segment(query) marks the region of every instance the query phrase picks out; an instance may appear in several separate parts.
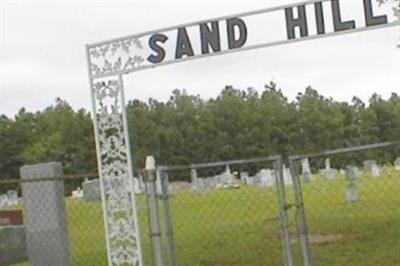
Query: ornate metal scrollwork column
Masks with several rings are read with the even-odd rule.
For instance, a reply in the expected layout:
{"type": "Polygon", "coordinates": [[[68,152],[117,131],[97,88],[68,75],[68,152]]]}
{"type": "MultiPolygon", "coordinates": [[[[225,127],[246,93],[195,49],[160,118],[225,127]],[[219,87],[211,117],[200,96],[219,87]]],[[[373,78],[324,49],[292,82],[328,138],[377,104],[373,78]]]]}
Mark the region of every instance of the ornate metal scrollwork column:
{"type": "Polygon", "coordinates": [[[108,258],[110,266],[143,266],[143,261],[141,251],[140,234],[139,230],[135,199],[135,195],[132,188],[132,170],[126,119],[123,89],[122,75],[104,78],[94,79],[90,79],[92,102],[92,107],[95,130],[97,154],[101,188],[104,219],[106,235],[108,258]]]}

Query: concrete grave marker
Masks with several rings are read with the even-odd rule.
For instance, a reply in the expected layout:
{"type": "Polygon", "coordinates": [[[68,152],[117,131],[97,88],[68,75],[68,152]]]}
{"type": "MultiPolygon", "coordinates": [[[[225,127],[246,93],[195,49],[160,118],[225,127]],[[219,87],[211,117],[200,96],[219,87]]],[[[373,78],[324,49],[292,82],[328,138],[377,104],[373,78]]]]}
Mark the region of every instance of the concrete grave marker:
{"type": "Polygon", "coordinates": [[[346,186],[346,201],[349,203],[353,203],[357,201],[357,187],[355,183],[353,181],[346,186]]]}
{"type": "Polygon", "coordinates": [[[84,200],[89,201],[101,201],[101,196],[100,183],[99,179],[95,179],[93,180],[87,181],[82,183],[83,191],[83,196],[84,200]]]}
{"type": "Polygon", "coordinates": [[[274,186],[275,182],[274,172],[269,169],[261,169],[256,175],[254,178],[254,184],[258,186],[265,187],[270,187],[274,186]]]}
{"type": "Polygon", "coordinates": [[[394,165],[396,170],[400,170],[400,157],[399,157],[397,158],[396,158],[395,162],[394,160],[394,165]]]}
{"type": "Polygon", "coordinates": [[[325,161],[325,169],[322,169],[321,168],[320,173],[323,178],[327,180],[331,180],[335,179],[335,178],[338,173],[339,172],[335,169],[332,169],[330,164],[330,160],[328,157],[325,161]]]}
{"type": "Polygon", "coordinates": [[[359,176],[360,178],[361,173],[358,167],[351,166],[347,166],[345,172],[347,180],[351,182],[351,181],[355,181],[359,176]]]}
{"type": "Polygon", "coordinates": [[[7,196],[8,206],[14,206],[18,205],[18,192],[15,190],[8,190],[7,192],[7,196]]]}
{"type": "Polygon", "coordinates": [[[345,196],[346,194],[346,200],[348,203],[352,203],[356,202],[358,198],[357,199],[358,192],[357,194],[358,189],[356,183],[357,178],[360,176],[360,172],[358,168],[357,167],[349,166],[346,169],[346,176],[348,183],[346,187],[345,196]]]}
{"type": "Polygon", "coordinates": [[[27,247],[25,227],[22,225],[10,225],[6,226],[0,226],[0,265],[8,265],[16,263],[25,262],[28,258],[27,247]]]}
{"type": "Polygon", "coordinates": [[[311,172],[310,166],[308,158],[303,158],[305,159],[301,159],[301,163],[302,175],[304,181],[306,182],[310,182],[314,180],[314,178],[311,172]]]}
{"type": "MultiPolygon", "coordinates": [[[[26,235],[27,239],[29,260],[33,266],[71,266],[70,246],[64,197],[64,184],[62,180],[49,181],[27,182],[22,183],[22,190],[25,212],[26,235]]],[[[31,165],[24,166],[20,168],[20,173],[22,180],[55,177],[60,177],[62,174],[62,168],[61,163],[54,163],[31,165]]]]}
{"type": "Polygon", "coordinates": [[[292,175],[290,169],[288,168],[283,164],[283,179],[284,185],[292,185],[293,183],[292,175]]]}

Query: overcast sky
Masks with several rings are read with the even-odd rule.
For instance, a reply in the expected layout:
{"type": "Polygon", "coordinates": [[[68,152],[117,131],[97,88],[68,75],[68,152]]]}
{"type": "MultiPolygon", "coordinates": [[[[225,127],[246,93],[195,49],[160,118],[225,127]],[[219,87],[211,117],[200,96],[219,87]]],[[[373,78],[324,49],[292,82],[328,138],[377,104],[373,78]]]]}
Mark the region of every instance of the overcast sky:
{"type": "MultiPolygon", "coordinates": [[[[54,103],[56,96],[66,100],[75,108],[89,108],[90,102],[85,51],[85,44],[182,23],[295,2],[282,0],[242,1],[147,1],[1,1],[1,40],[0,113],[12,116],[23,106],[30,111],[40,110],[54,103]]],[[[379,30],[251,51],[197,60],[134,73],[126,77],[125,86],[127,100],[136,99],[146,100],[150,97],[166,101],[174,88],[185,89],[192,94],[200,94],[203,98],[215,97],[225,85],[232,85],[237,88],[254,87],[261,91],[265,83],[274,80],[291,100],[309,84],[324,95],[339,100],[349,101],[355,95],[367,100],[372,93],[376,92],[387,98],[393,92],[400,93],[400,49],[396,49],[399,36],[399,29],[393,27],[379,30]]],[[[348,2],[361,0],[345,0],[348,2]]]]}

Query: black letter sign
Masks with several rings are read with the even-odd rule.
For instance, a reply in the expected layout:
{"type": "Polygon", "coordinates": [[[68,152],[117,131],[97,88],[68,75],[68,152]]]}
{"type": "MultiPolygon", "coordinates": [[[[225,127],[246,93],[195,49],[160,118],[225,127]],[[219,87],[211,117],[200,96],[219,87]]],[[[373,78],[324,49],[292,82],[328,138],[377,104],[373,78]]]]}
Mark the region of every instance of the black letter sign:
{"type": "Polygon", "coordinates": [[[149,40],[149,45],[152,50],[156,52],[156,55],[150,55],[147,59],[149,62],[154,63],[159,63],[163,61],[165,57],[165,51],[162,47],[158,45],[158,42],[165,43],[168,39],[168,37],[166,35],[162,34],[154,34],[149,40]]]}
{"type": "Polygon", "coordinates": [[[227,22],[227,26],[228,44],[229,49],[233,49],[242,47],[246,42],[247,40],[247,29],[245,24],[243,20],[239,18],[232,18],[225,21],[227,22]],[[239,31],[239,35],[240,34],[238,39],[236,39],[235,32],[235,27],[238,27],[239,31]]]}
{"type": "Polygon", "coordinates": [[[383,15],[384,16],[374,16],[373,13],[371,0],[364,0],[364,9],[366,24],[367,27],[370,26],[378,25],[383,24],[387,24],[387,16],[383,15]]]}
{"type": "Polygon", "coordinates": [[[298,11],[298,18],[294,20],[293,13],[293,9],[291,8],[285,8],[285,15],[286,19],[287,33],[288,39],[295,39],[295,27],[300,27],[300,31],[301,37],[305,37],[308,36],[308,31],[306,13],[305,5],[301,5],[297,7],[298,11]]]}
{"type": "Polygon", "coordinates": [[[220,37],[218,21],[213,21],[215,22],[211,22],[211,31],[210,29],[207,25],[207,23],[201,24],[200,23],[200,28],[201,46],[202,54],[208,54],[209,52],[209,46],[212,46],[211,47],[214,52],[218,52],[221,50],[220,45],[220,37]]]}
{"type": "Polygon", "coordinates": [[[187,33],[186,28],[179,28],[178,31],[177,42],[176,47],[176,51],[175,58],[178,59],[182,58],[183,55],[187,55],[189,57],[194,55],[194,54],[190,40],[187,33]]]}
{"type": "Polygon", "coordinates": [[[334,28],[335,32],[337,31],[341,31],[345,30],[354,29],[355,27],[355,22],[353,21],[342,22],[341,19],[341,15],[339,1],[337,0],[332,0],[331,5],[332,3],[332,10],[333,16],[334,28]]]}
{"type": "Polygon", "coordinates": [[[324,18],[323,7],[321,2],[317,2],[316,4],[315,2],[315,13],[317,25],[317,31],[318,35],[325,34],[325,23],[324,18]]]}

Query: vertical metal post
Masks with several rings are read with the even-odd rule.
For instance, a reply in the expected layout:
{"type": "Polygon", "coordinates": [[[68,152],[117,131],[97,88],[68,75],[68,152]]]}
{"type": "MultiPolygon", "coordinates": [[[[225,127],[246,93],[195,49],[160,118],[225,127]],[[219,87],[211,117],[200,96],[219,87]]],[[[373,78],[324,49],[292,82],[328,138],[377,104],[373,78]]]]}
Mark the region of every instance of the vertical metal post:
{"type": "Polygon", "coordinates": [[[162,247],[161,234],[160,221],[158,213],[158,202],[156,188],[155,171],[156,169],[155,164],[155,160],[153,156],[147,156],[146,161],[146,169],[148,177],[147,179],[148,183],[148,192],[149,194],[147,198],[148,202],[148,206],[150,222],[150,230],[151,238],[153,249],[153,264],[156,266],[163,266],[162,253],[162,247]]]}
{"type": "Polygon", "coordinates": [[[293,266],[293,260],[292,256],[290,238],[288,221],[287,208],[285,190],[284,182],[283,177],[283,173],[282,160],[280,155],[279,157],[273,164],[275,174],[276,184],[278,194],[279,210],[280,223],[283,249],[284,260],[285,266],[293,266]]]}
{"type": "Polygon", "coordinates": [[[168,179],[168,175],[166,171],[160,171],[161,182],[162,192],[162,196],[164,211],[165,231],[166,229],[167,243],[168,249],[169,265],[172,266],[176,266],[176,259],[175,246],[173,230],[172,219],[169,201],[169,192],[168,185],[169,181],[168,179]]]}
{"type": "Polygon", "coordinates": [[[312,264],[310,254],[310,248],[309,243],[308,232],[304,210],[303,196],[302,195],[300,180],[298,174],[296,170],[295,163],[292,159],[289,158],[290,169],[293,181],[293,185],[295,197],[296,205],[296,216],[297,226],[302,255],[303,261],[303,266],[311,266],[312,264]]]}

